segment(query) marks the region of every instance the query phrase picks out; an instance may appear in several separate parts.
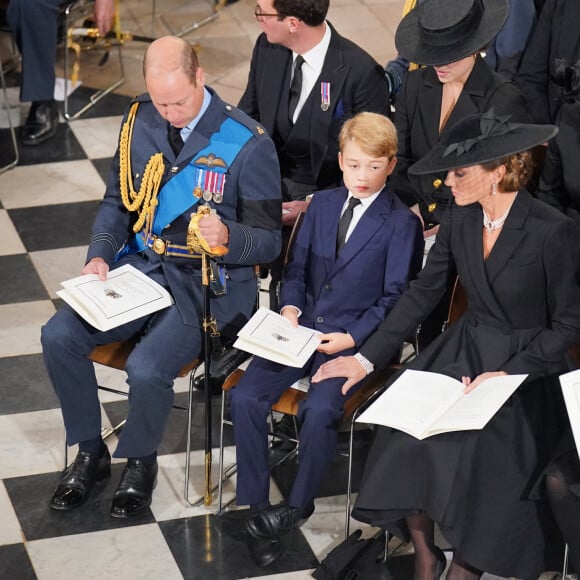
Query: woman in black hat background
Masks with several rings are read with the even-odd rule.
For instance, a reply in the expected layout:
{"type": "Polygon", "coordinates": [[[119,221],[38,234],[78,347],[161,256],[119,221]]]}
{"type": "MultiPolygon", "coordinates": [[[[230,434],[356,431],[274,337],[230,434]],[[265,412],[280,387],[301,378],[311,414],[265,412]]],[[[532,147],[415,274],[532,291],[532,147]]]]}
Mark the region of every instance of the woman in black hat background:
{"type": "Polygon", "coordinates": [[[546,569],[545,553],[549,543],[547,505],[527,499],[530,490],[560,436],[559,429],[566,424],[557,376],[571,368],[565,353],[580,338],[579,259],[576,228],[570,219],[528,194],[523,188],[531,170],[528,149],[548,140],[558,131],[553,125],[521,125],[491,113],[466,117],[453,126],[430,153],[410,169],[418,175],[443,170],[455,201],[447,209],[425,267],[379,328],[352,357],[342,357],[322,366],[312,380],[346,376],[345,391],[364,377],[367,361],[377,368],[385,367],[411,329],[423,320],[444,294],[448,270],[456,268],[468,300],[467,312],[406,367],[446,374],[464,382],[467,391],[485,388],[485,379],[498,374],[529,374],[526,381],[482,430],[440,434],[420,441],[395,429],[378,426],[353,514],[355,518],[384,528],[400,537],[412,539],[416,551],[415,580],[429,580],[442,574],[445,562],[434,543],[434,520],[456,551],[446,578],[452,580],[477,578],[484,571],[501,576],[533,579],[546,569]]]}
{"type": "MultiPolygon", "coordinates": [[[[410,72],[397,99],[395,110],[395,122],[399,139],[398,162],[391,180],[394,191],[421,215],[427,235],[435,233],[441,214],[451,199],[450,191],[444,184],[444,173],[435,171],[421,176],[410,176],[407,171],[411,165],[430,151],[447,132],[452,125],[467,115],[479,113],[493,107],[499,114],[511,114],[513,120],[528,121],[524,98],[515,85],[491,70],[479,53],[495,36],[502,27],[508,15],[508,0],[425,0],[405,16],[397,28],[395,42],[398,52],[409,61],[427,66],[410,72]]],[[[446,315],[455,274],[450,273],[448,292],[434,313],[422,324],[418,337],[420,351],[440,333],[446,315]]]]}

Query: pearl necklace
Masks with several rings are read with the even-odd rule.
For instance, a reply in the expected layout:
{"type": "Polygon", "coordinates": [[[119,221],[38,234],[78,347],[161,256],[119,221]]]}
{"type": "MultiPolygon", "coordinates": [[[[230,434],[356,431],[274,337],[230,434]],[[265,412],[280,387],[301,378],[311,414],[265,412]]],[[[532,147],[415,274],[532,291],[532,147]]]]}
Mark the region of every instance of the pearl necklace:
{"type": "Polygon", "coordinates": [[[483,209],[483,225],[486,230],[490,233],[501,228],[506,220],[508,216],[512,206],[513,202],[512,202],[505,213],[502,216],[492,221],[483,209]]]}

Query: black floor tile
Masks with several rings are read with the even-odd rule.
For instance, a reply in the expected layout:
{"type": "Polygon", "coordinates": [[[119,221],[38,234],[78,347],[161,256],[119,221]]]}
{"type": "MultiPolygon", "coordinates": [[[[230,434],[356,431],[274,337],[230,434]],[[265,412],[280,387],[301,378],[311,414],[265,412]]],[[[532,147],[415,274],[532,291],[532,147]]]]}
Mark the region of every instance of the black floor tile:
{"type": "Polygon", "coordinates": [[[20,156],[19,165],[24,166],[47,163],[51,163],[84,159],[88,158],[67,122],[62,122],[58,124],[56,135],[52,138],[43,143],[33,146],[24,146],[19,142],[20,156]]]}
{"type": "Polygon", "coordinates": [[[0,414],[4,415],[45,410],[59,408],[59,401],[49,381],[41,354],[28,355],[0,358],[0,374],[3,386],[0,402],[0,414]]]}
{"type": "Polygon", "coordinates": [[[152,512],[148,509],[132,518],[124,519],[113,518],[109,515],[112,498],[124,467],[124,463],[112,465],[112,477],[96,487],[85,504],[71,511],[59,511],[48,508],[48,503],[59,479],[59,473],[44,474],[14,478],[3,480],[16,513],[24,536],[28,541],[132,526],[153,523],[155,520],[152,512]]]}
{"type": "Polygon", "coordinates": [[[253,562],[249,552],[250,537],[244,529],[244,522],[248,512],[244,510],[225,512],[222,516],[209,515],[163,522],[158,523],[184,578],[191,580],[225,580],[291,572],[316,567],[317,560],[301,532],[297,529],[282,539],[284,550],[280,558],[264,569],[253,562]]]}
{"type": "Polygon", "coordinates": [[[34,571],[25,548],[23,544],[12,544],[8,545],[0,546],[0,578],[7,580],[35,580],[37,577],[34,571]]]}
{"type": "Polygon", "coordinates": [[[27,251],[38,251],[87,245],[91,235],[91,229],[100,201],[90,201],[28,208],[22,208],[9,210],[9,215],[27,251]]]}
{"type": "Polygon", "coordinates": [[[3,280],[10,282],[0,284],[0,304],[18,303],[41,300],[49,300],[49,295],[40,278],[28,254],[17,254],[13,255],[0,256],[0,268],[3,280]]]}
{"type": "MultiPolygon", "coordinates": [[[[173,408],[162,443],[158,451],[159,455],[186,452],[186,443],[188,415],[186,411],[173,408]]],[[[197,450],[204,449],[205,441],[205,406],[203,402],[204,394],[200,391],[194,391],[194,404],[192,414],[192,427],[191,450],[197,450]]],[[[104,403],[103,406],[112,425],[116,425],[126,417],[129,404],[125,401],[118,401],[113,403],[104,403]]],[[[212,448],[217,449],[219,445],[219,429],[221,405],[221,400],[220,396],[213,396],[212,401],[212,448]]],[[[176,393],[174,404],[187,408],[188,400],[188,393],[176,393]]],[[[224,431],[224,445],[234,445],[233,429],[226,427],[224,431]]]]}
{"type": "MultiPolygon", "coordinates": [[[[122,115],[130,103],[132,99],[126,96],[110,93],[104,97],[92,107],[79,117],[83,119],[122,115]]],[[[73,115],[89,102],[90,97],[94,95],[96,89],[84,86],[80,86],[69,96],[69,114],[73,115]]],[[[64,115],[64,103],[59,103],[61,111],[64,115]]]]}
{"type": "Polygon", "coordinates": [[[112,158],[102,158],[100,159],[95,159],[91,160],[99,175],[106,185],[109,172],[112,161],[112,158]]]}
{"type": "MultiPolygon", "coordinates": [[[[12,163],[16,158],[16,154],[10,129],[6,128],[0,128],[0,169],[12,163]]],[[[19,145],[17,141],[16,149],[19,149],[19,145]]],[[[18,135],[18,130],[15,131],[18,135]]]]}

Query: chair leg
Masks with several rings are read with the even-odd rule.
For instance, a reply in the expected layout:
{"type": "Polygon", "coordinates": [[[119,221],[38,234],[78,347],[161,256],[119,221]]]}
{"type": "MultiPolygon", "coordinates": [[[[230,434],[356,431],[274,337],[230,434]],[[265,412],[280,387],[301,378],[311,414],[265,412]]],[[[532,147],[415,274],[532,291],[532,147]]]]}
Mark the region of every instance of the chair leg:
{"type": "Polygon", "coordinates": [[[350,425],[349,440],[348,466],[347,483],[346,504],[345,511],[345,540],[350,534],[350,520],[352,485],[352,462],[353,456],[354,436],[355,418],[354,415],[350,425]]]}

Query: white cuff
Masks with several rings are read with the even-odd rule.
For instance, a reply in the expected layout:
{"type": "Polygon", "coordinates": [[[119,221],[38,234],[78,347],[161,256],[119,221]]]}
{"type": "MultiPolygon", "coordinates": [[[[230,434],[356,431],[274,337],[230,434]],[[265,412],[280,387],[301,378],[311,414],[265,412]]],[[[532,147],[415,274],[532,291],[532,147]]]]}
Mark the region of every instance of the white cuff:
{"type": "Polygon", "coordinates": [[[367,375],[368,375],[374,371],[374,364],[361,354],[361,353],[358,352],[353,355],[356,360],[361,364],[365,371],[367,375]]]}

